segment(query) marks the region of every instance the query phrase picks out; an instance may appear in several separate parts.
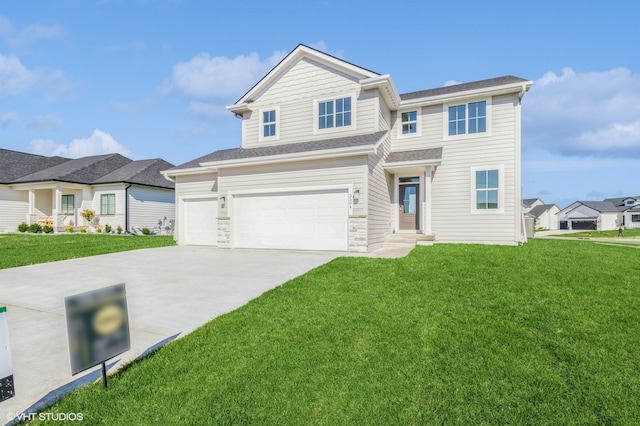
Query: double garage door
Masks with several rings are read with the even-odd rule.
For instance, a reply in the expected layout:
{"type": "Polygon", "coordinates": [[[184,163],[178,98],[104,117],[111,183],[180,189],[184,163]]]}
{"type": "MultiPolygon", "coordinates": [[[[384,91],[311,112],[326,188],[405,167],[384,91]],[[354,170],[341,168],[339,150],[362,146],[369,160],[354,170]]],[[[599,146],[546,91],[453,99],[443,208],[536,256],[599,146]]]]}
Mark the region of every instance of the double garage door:
{"type": "Polygon", "coordinates": [[[235,247],[246,248],[325,250],[346,251],[348,247],[348,191],[344,190],[333,190],[234,195],[231,215],[232,229],[232,238],[235,247]]]}

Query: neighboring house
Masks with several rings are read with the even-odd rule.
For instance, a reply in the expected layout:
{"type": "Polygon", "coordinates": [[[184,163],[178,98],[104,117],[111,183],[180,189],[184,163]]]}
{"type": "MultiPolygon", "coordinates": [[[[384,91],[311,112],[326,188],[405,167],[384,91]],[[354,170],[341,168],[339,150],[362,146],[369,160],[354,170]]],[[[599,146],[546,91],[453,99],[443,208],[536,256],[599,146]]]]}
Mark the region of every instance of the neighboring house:
{"type": "Polygon", "coordinates": [[[532,198],[534,199],[523,199],[522,202],[523,213],[527,213],[537,206],[544,205],[544,203],[541,199],[537,198],[532,198]]]}
{"type": "Polygon", "coordinates": [[[557,214],[560,210],[558,206],[554,204],[541,204],[535,206],[526,213],[535,219],[535,228],[537,229],[554,230],[558,229],[558,218],[557,214]]]}
{"type": "Polygon", "coordinates": [[[621,224],[628,228],[640,228],[640,196],[631,197],[609,198],[602,201],[577,201],[559,211],[557,215],[560,229],[581,229],[606,230],[616,230],[621,224]]]}
{"type": "Polygon", "coordinates": [[[47,221],[51,221],[56,232],[63,231],[65,226],[82,226],[86,224],[80,213],[84,209],[94,210],[97,216],[93,223],[103,225],[109,224],[115,229],[119,226],[131,232],[135,227],[147,227],[151,229],[158,226],[160,220],[167,223],[174,218],[174,185],[165,179],[160,172],[174,166],[161,159],[133,161],[119,154],[111,154],[72,159],[57,157],[48,157],[0,149],[0,232],[15,232],[20,223],[25,222],[29,224],[47,221]]]}
{"type": "Polygon", "coordinates": [[[165,176],[176,183],[176,239],[179,244],[217,245],[221,247],[329,250],[364,252],[379,248],[390,233],[422,234],[439,242],[472,242],[516,245],[524,241],[521,201],[521,112],[520,101],[533,82],[509,76],[402,94],[398,93],[391,75],[379,74],[300,44],[234,104],[227,107],[242,123],[242,147],[217,151],[166,171],[165,176]]]}

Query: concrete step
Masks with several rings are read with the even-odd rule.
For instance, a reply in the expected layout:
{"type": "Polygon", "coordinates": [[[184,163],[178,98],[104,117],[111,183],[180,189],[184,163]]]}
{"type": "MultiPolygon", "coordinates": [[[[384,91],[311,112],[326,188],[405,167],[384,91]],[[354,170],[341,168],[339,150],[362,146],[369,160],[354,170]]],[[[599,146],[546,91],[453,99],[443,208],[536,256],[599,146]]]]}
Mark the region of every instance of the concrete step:
{"type": "Polygon", "coordinates": [[[432,243],[436,238],[432,235],[416,234],[404,233],[397,233],[395,234],[389,234],[385,236],[384,247],[391,247],[408,246],[412,247],[418,244],[432,243]]]}

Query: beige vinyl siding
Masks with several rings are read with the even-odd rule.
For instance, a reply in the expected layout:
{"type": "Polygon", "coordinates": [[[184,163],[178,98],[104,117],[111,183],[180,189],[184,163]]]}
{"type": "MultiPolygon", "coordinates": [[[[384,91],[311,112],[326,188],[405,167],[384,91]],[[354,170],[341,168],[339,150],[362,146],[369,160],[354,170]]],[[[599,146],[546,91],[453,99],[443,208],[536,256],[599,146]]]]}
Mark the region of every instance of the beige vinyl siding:
{"type": "Polygon", "coordinates": [[[387,136],[380,146],[377,154],[369,156],[368,167],[368,183],[365,198],[368,205],[367,220],[367,227],[368,235],[367,239],[369,251],[376,249],[384,242],[385,235],[391,231],[392,227],[391,205],[392,183],[392,178],[384,169],[384,163],[383,159],[387,157],[390,147],[390,141],[387,136]]]}
{"type": "Polygon", "coordinates": [[[26,220],[28,212],[28,191],[16,191],[12,190],[5,185],[0,185],[0,215],[0,233],[11,232],[16,232],[18,225],[26,220]]]}
{"type": "Polygon", "coordinates": [[[391,115],[392,126],[390,131],[391,141],[391,147],[393,151],[403,151],[418,150],[443,146],[443,136],[442,131],[443,121],[442,105],[430,105],[432,106],[421,107],[419,116],[421,131],[420,136],[405,136],[398,139],[398,128],[401,124],[398,112],[394,111],[391,115]]]}
{"type": "MultiPolygon", "coordinates": [[[[89,207],[85,203],[82,208],[89,208],[95,211],[96,217],[99,224],[103,227],[108,224],[115,230],[120,225],[124,230],[131,230],[131,227],[126,229],[126,209],[125,186],[122,184],[118,184],[114,185],[98,186],[94,188],[94,190],[89,207]],[[101,196],[104,194],[115,194],[115,215],[103,215],[101,211],[101,196]]],[[[82,225],[84,225],[84,219],[78,216],[82,225]]]]}
{"type": "MultiPolygon", "coordinates": [[[[517,243],[520,226],[519,177],[520,170],[516,168],[515,159],[519,157],[520,141],[517,131],[516,118],[518,106],[516,95],[493,97],[492,104],[492,133],[489,137],[470,138],[442,141],[443,151],[442,164],[434,173],[432,196],[432,220],[434,233],[439,241],[465,242],[469,241],[513,244],[517,243]],[[500,215],[494,212],[473,214],[471,206],[475,199],[475,191],[472,185],[471,169],[475,167],[488,169],[495,166],[503,166],[503,186],[502,203],[504,211],[500,215]]],[[[440,105],[440,120],[434,120],[442,139],[443,119],[442,107],[440,105]]]]}
{"type": "Polygon", "coordinates": [[[155,188],[139,186],[133,186],[128,189],[129,213],[129,223],[132,228],[138,227],[141,228],[146,227],[150,229],[157,227],[160,221],[170,220],[174,219],[175,213],[175,195],[173,190],[169,189],[155,188]]]}
{"type": "Polygon", "coordinates": [[[338,137],[348,136],[376,131],[376,103],[377,93],[362,92],[358,80],[348,75],[329,68],[306,58],[297,63],[269,88],[250,104],[251,113],[245,113],[243,120],[243,147],[251,147],[278,144],[283,144],[338,137]],[[355,125],[348,129],[314,133],[316,122],[314,107],[315,101],[332,99],[354,94],[352,121],[355,125]],[[278,106],[278,127],[279,139],[259,141],[260,123],[260,110],[268,110],[278,106]]]}

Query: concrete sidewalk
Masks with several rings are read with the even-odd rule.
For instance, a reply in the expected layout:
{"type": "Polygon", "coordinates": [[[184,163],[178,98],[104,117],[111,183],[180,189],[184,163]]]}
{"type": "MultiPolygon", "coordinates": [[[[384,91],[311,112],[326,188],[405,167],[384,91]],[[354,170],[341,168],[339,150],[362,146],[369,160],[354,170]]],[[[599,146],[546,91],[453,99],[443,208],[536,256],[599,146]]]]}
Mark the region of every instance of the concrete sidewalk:
{"type": "Polygon", "coordinates": [[[120,283],[126,284],[131,340],[131,350],[112,360],[112,370],[125,362],[131,361],[156,344],[191,331],[215,317],[240,307],[264,292],[331,260],[345,253],[253,250],[233,250],[204,247],[173,246],[161,248],[141,250],[0,270],[0,306],[7,306],[7,312],[16,396],[0,403],[0,424],[12,420],[13,416],[30,408],[35,409],[65,393],[76,384],[69,384],[80,378],[95,380],[99,377],[100,366],[72,377],[69,364],[64,307],[64,297],[120,283]]]}

